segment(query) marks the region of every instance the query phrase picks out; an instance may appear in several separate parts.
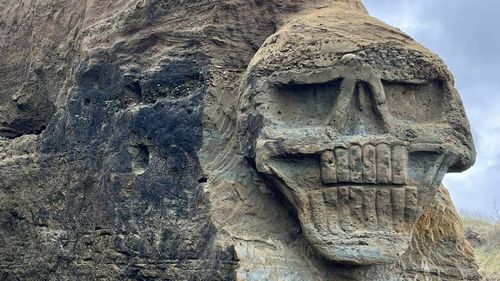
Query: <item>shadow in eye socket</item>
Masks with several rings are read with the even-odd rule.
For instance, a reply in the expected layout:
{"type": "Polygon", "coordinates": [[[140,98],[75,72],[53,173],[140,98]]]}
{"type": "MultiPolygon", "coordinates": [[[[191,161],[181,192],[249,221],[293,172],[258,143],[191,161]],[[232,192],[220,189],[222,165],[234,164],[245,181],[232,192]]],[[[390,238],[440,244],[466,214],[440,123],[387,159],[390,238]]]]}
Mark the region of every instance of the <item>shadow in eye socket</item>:
{"type": "Polygon", "coordinates": [[[417,84],[383,81],[387,104],[389,111],[395,119],[419,123],[428,123],[441,118],[444,112],[445,89],[442,81],[433,81],[423,84],[417,84]]]}
{"type": "Polygon", "coordinates": [[[284,125],[289,127],[323,125],[325,121],[329,117],[339,93],[340,84],[341,80],[336,80],[328,83],[318,84],[300,84],[278,85],[271,91],[269,106],[269,113],[273,119],[280,122],[284,125]]]}

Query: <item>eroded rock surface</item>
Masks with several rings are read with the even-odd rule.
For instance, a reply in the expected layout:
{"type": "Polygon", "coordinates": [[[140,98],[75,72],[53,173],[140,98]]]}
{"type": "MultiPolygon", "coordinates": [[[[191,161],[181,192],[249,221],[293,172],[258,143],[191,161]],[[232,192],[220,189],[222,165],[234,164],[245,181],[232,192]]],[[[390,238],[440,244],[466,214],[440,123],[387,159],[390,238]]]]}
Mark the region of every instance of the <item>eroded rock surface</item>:
{"type": "Polygon", "coordinates": [[[449,71],[437,57],[399,31],[368,16],[360,1],[219,0],[158,1],[154,0],[76,1],[0,1],[0,260],[0,280],[480,280],[472,252],[464,238],[463,229],[447,193],[440,185],[444,172],[464,170],[473,163],[474,151],[467,121],[449,71]]]}

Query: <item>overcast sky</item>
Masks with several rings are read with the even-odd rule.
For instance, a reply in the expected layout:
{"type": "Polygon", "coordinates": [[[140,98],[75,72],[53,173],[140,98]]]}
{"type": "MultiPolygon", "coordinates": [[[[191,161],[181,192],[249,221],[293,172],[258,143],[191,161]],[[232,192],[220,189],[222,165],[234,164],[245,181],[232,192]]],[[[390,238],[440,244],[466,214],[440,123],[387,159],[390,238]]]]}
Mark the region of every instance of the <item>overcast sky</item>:
{"type": "Polygon", "coordinates": [[[371,15],[399,28],[436,53],[447,63],[455,77],[457,87],[462,97],[472,128],[478,156],[475,166],[461,174],[448,174],[444,181],[449,190],[458,209],[473,212],[478,211],[492,215],[494,201],[500,210],[500,42],[500,21],[498,17],[500,10],[500,0],[363,0],[371,15]]]}

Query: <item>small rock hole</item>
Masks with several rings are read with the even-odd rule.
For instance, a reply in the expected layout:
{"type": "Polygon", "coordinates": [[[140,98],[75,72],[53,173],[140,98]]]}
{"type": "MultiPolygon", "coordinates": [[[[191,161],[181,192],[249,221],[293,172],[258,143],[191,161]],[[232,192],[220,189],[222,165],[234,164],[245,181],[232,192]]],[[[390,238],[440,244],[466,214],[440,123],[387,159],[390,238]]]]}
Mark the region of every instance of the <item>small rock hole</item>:
{"type": "Polygon", "coordinates": [[[138,144],[140,145],[130,147],[128,152],[132,155],[133,159],[132,164],[132,169],[135,175],[143,174],[149,166],[149,162],[150,154],[148,146],[147,146],[143,144],[138,144]]]}

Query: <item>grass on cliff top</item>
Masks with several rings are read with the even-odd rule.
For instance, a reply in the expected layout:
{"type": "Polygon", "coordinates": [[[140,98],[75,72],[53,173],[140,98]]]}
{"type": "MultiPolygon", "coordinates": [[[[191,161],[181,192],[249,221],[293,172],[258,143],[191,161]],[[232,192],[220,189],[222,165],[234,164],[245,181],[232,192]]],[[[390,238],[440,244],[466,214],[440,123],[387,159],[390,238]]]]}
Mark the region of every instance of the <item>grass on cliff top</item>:
{"type": "Polygon", "coordinates": [[[468,215],[464,215],[462,219],[466,230],[471,230],[479,234],[479,236],[483,241],[483,243],[475,248],[475,253],[478,264],[480,268],[480,272],[487,281],[500,281],[500,220],[497,218],[491,218],[475,215],[474,216],[468,215]]]}

